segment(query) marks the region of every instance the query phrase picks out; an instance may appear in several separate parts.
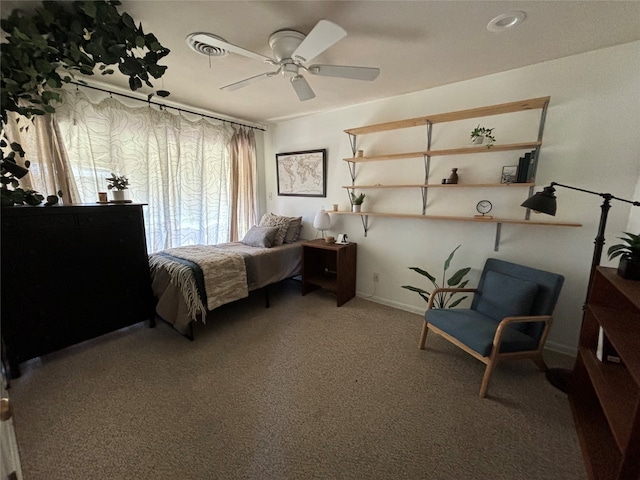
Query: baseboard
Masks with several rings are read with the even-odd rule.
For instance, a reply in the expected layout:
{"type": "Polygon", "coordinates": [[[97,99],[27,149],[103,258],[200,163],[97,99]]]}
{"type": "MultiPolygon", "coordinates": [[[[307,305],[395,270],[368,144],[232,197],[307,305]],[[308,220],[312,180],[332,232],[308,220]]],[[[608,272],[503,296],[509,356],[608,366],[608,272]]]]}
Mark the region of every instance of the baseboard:
{"type": "Polygon", "coordinates": [[[545,350],[549,350],[569,356],[576,358],[577,354],[577,348],[568,347],[568,346],[547,340],[545,346],[545,350]]]}
{"type": "Polygon", "coordinates": [[[426,305],[422,308],[404,304],[399,302],[392,301],[381,297],[364,295],[362,292],[357,292],[357,296],[360,298],[377,303],[395,308],[412,313],[423,315],[426,309],[426,305]]]}

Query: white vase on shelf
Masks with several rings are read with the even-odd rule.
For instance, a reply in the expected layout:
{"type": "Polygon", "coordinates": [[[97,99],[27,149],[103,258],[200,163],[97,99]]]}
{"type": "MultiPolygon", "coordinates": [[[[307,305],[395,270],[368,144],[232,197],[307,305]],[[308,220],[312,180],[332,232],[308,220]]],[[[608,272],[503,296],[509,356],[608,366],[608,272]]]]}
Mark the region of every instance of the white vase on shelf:
{"type": "Polygon", "coordinates": [[[359,213],[361,210],[361,205],[357,205],[356,204],[352,205],[352,212],[354,212],[359,213]]]}

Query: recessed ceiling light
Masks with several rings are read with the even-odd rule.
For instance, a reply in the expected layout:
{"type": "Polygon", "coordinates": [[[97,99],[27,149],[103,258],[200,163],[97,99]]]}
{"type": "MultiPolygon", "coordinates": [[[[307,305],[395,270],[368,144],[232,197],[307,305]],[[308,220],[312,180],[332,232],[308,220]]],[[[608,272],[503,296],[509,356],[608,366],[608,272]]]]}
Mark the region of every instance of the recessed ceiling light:
{"type": "Polygon", "coordinates": [[[487,29],[492,32],[498,32],[506,30],[514,27],[520,24],[524,21],[526,17],[526,13],[523,11],[513,11],[498,16],[491,20],[487,25],[487,29]]]}

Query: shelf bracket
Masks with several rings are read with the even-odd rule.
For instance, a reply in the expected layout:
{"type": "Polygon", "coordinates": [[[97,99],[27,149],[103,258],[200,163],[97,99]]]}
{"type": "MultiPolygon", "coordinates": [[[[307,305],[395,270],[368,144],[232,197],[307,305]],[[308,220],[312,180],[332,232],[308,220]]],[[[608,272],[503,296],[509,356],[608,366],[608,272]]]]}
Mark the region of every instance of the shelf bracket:
{"type": "Polygon", "coordinates": [[[499,251],[500,238],[501,234],[502,223],[498,222],[496,225],[496,234],[494,246],[494,251],[497,252],[499,251]]]}
{"type": "MultiPolygon", "coordinates": [[[[348,132],[349,140],[352,152],[352,157],[356,157],[357,147],[357,136],[348,132]]],[[[355,185],[356,171],[356,162],[348,162],[349,171],[352,181],[352,185],[355,185]]]]}
{"type": "Polygon", "coordinates": [[[350,145],[352,150],[352,156],[354,157],[356,156],[357,148],[357,139],[356,135],[349,133],[348,133],[350,145]]]}
{"type": "MultiPolygon", "coordinates": [[[[423,160],[425,173],[424,178],[424,183],[426,186],[429,182],[430,168],[430,155],[424,153],[423,160]]],[[[432,134],[433,123],[429,120],[426,120],[427,132],[427,151],[431,151],[432,134]]],[[[420,190],[422,190],[422,214],[425,215],[426,211],[428,196],[428,190],[425,186],[420,190]]]]}
{"type": "Polygon", "coordinates": [[[368,229],[368,220],[369,216],[367,215],[360,215],[361,220],[363,225],[364,233],[364,237],[367,237],[368,229]]]}
{"type": "MultiPolygon", "coordinates": [[[[527,208],[526,211],[525,216],[525,220],[530,220],[531,210],[532,209],[527,208]]],[[[528,197],[526,198],[530,198],[534,193],[534,187],[530,185],[529,190],[528,197]]]]}
{"type": "MultiPolygon", "coordinates": [[[[429,182],[430,160],[430,155],[424,154],[423,159],[425,171],[424,184],[427,185],[429,182]]],[[[422,195],[422,212],[423,216],[426,213],[428,189],[425,187],[421,187],[422,195]]]]}
{"type": "Polygon", "coordinates": [[[356,174],[356,163],[354,162],[347,162],[348,164],[350,174],[352,181],[352,186],[356,185],[355,184],[356,174]]]}

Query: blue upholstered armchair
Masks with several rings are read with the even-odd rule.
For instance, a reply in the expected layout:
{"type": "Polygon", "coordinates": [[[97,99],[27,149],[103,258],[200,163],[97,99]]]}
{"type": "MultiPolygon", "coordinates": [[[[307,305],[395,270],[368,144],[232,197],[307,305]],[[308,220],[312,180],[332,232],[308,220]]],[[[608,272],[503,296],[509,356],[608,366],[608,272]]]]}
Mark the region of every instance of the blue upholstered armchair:
{"type": "Polygon", "coordinates": [[[547,368],[541,353],[552,322],[552,315],[565,278],[560,275],[496,259],[490,257],[486,262],[477,288],[439,288],[433,291],[429,300],[419,344],[419,349],[424,349],[427,334],[430,330],[440,335],[484,363],[486,367],[480,390],[480,397],[485,397],[492,372],[500,360],[515,358],[531,358],[544,372],[547,368]],[[475,292],[470,309],[432,309],[434,298],[438,292],[475,292]]]}

